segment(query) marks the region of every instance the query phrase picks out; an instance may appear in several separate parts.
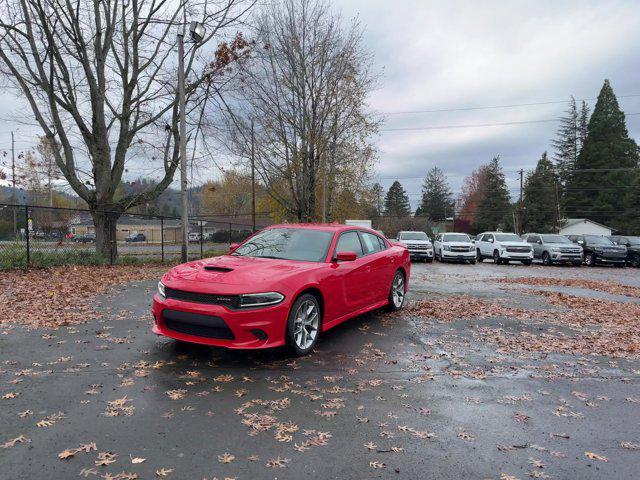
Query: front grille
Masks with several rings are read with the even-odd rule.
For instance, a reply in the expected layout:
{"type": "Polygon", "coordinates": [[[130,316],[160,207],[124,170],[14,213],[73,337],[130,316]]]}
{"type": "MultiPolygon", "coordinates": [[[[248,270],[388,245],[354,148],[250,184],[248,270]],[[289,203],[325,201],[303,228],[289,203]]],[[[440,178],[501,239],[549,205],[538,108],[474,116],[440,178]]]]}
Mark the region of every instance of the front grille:
{"type": "Polygon", "coordinates": [[[432,248],[432,246],[430,245],[421,245],[411,244],[407,244],[407,248],[410,250],[428,250],[432,248]]]}
{"type": "Polygon", "coordinates": [[[165,287],[165,297],[168,299],[172,299],[190,302],[225,306],[231,308],[237,308],[239,304],[239,297],[236,295],[222,295],[201,293],[178,290],[167,287],[165,287]]]}
{"type": "Polygon", "coordinates": [[[606,250],[603,252],[603,256],[609,258],[626,258],[626,253],[622,251],[616,251],[606,250]]]}
{"type": "Polygon", "coordinates": [[[452,252],[467,252],[472,251],[475,249],[473,247],[461,246],[452,246],[450,247],[452,252]]]}
{"type": "Polygon", "coordinates": [[[235,338],[233,333],[221,317],[178,311],[177,310],[165,309],[162,313],[162,317],[166,328],[181,333],[207,338],[231,340],[235,338]]]}
{"type": "Polygon", "coordinates": [[[530,247],[525,246],[521,247],[515,246],[509,246],[505,248],[507,252],[518,253],[528,253],[531,251],[530,247]]]}
{"type": "Polygon", "coordinates": [[[565,254],[573,254],[578,255],[582,253],[582,251],[578,249],[565,248],[561,248],[560,251],[560,253],[565,254]]]}

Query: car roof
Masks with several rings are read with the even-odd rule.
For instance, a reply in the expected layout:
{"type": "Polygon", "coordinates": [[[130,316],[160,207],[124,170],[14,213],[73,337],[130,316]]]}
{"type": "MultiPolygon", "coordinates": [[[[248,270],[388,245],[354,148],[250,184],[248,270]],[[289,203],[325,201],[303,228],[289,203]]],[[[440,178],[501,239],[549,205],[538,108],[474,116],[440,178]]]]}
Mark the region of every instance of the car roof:
{"type": "Polygon", "coordinates": [[[268,227],[268,229],[281,228],[295,228],[337,232],[356,230],[373,233],[379,235],[375,230],[364,227],[346,225],[335,222],[333,223],[289,223],[272,225],[268,227]]]}

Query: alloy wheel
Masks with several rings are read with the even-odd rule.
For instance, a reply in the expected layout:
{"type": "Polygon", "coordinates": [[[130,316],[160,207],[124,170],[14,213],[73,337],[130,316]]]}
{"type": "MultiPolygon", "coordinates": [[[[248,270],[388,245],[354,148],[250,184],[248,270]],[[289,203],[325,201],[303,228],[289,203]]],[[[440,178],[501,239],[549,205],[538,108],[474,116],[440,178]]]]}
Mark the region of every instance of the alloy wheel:
{"type": "Polygon", "coordinates": [[[392,289],[392,300],[395,308],[397,309],[401,308],[404,302],[405,292],[404,277],[401,272],[397,272],[394,278],[392,289]]]}
{"type": "Polygon", "coordinates": [[[312,300],[306,300],[301,303],[296,311],[294,319],[294,327],[293,338],[299,349],[306,350],[313,344],[318,333],[319,321],[319,314],[318,307],[312,300]]]}
{"type": "Polygon", "coordinates": [[[501,263],[500,256],[499,257],[499,252],[496,250],[493,255],[494,263],[498,265],[501,263]]]}
{"type": "Polygon", "coordinates": [[[551,265],[551,260],[549,254],[546,252],[545,251],[542,257],[542,260],[544,265],[551,265]]]}

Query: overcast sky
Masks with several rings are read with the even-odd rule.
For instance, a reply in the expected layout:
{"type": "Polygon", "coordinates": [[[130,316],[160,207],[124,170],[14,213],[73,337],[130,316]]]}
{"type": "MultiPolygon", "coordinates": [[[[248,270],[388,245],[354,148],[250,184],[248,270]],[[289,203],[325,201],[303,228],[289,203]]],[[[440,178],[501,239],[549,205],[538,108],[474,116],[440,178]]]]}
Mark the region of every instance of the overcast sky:
{"type": "MultiPolygon", "coordinates": [[[[419,198],[421,179],[429,168],[437,164],[448,176],[452,189],[457,193],[464,177],[499,153],[513,194],[518,184],[517,169],[532,169],[541,153],[547,149],[557,127],[557,122],[524,123],[515,125],[453,128],[432,128],[439,127],[547,120],[558,118],[566,108],[565,102],[507,108],[473,109],[468,108],[542,102],[567,101],[572,94],[578,99],[588,99],[591,106],[605,78],[609,78],[625,114],[640,113],[640,4],[636,1],[504,1],[333,0],[346,19],[357,16],[365,29],[366,44],[374,58],[374,68],[381,74],[378,89],[370,96],[371,109],[385,113],[385,123],[376,142],[379,148],[378,177],[385,188],[397,177],[405,187],[415,207],[419,198]],[[443,109],[468,109],[456,111],[425,113],[395,113],[443,109]],[[429,127],[429,130],[395,131],[391,129],[429,127]]],[[[5,119],[20,112],[19,102],[7,94],[0,93],[0,148],[7,149],[10,144],[10,131],[17,126],[5,119]]],[[[16,148],[33,145],[34,130],[22,125],[16,148]]],[[[640,141],[640,115],[628,115],[627,122],[631,136],[640,141]]]]}
{"type": "MultiPolygon", "coordinates": [[[[358,16],[365,28],[365,38],[382,73],[380,87],[371,98],[371,107],[382,112],[398,112],[492,106],[568,100],[571,94],[592,104],[605,78],[609,78],[617,95],[638,95],[619,99],[625,113],[640,113],[640,4],[636,1],[497,1],[345,0],[339,3],[345,17],[358,16]]],[[[380,132],[378,173],[385,188],[398,176],[415,206],[419,198],[421,178],[427,170],[437,164],[448,176],[453,190],[458,191],[464,176],[499,153],[511,188],[518,185],[517,169],[532,168],[542,152],[547,149],[557,127],[556,122],[504,126],[380,132]]],[[[384,129],[471,125],[553,119],[561,115],[567,106],[559,103],[513,108],[468,110],[449,112],[386,115],[384,129]]],[[[640,115],[628,115],[627,123],[631,136],[640,141],[640,115]]]]}

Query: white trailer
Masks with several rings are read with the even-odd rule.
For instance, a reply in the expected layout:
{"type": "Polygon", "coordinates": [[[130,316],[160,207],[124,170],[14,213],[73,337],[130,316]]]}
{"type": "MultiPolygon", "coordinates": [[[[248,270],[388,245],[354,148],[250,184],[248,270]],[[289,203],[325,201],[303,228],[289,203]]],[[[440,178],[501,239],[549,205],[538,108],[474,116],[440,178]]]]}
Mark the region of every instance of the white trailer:
{"type": "Polygon", "coordinates": [[[372,229],[372,224],[371,220],[360,220],[349,219],[345,220],[345,225],[354,226],[372,229]]]}

